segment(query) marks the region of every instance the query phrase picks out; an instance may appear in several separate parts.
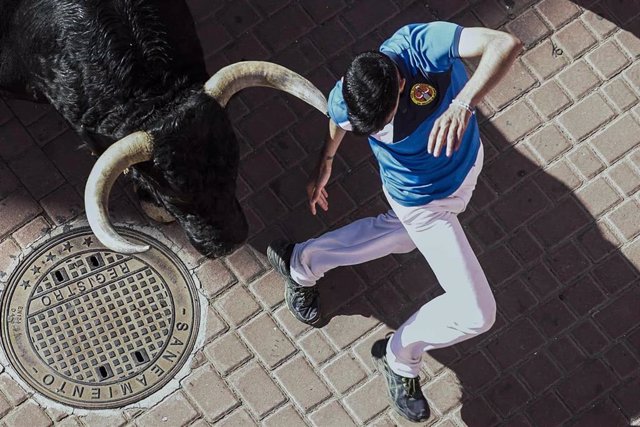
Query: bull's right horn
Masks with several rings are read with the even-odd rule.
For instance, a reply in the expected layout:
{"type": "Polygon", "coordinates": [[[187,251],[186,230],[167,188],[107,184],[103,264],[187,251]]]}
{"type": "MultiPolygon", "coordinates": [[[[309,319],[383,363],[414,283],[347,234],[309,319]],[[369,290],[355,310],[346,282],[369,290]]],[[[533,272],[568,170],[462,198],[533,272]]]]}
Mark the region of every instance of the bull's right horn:
{"type": "Polygon", "coordinates": [[[97,160],[87,180],[85,188],[85,207],[87,218],[93,232],[101,243],[108,248],[119,253],[130,254],[148,251],[150,246],[132,243],[118,234],[110,222],[108,208],[110,191],[118,176],[123,173],[125,169],[135,164],[150,160],[152,156],[152,139],[150,135],[144,132],[136,132],[112,144],[97,160]]]}
{"type": "Polygon", "coordinates": [[[234,94],[243,89],[256,86],[270,87],[284,91],[293,95],[304,101],[327,115],[327,101],[322,92],[309,81],[298,74],[282,66],[272,63],[261,61],[246,61],[232,64],[221,69],[212,76],[205,84],[205,92],[214,98],[223,108],[234,94]]]}

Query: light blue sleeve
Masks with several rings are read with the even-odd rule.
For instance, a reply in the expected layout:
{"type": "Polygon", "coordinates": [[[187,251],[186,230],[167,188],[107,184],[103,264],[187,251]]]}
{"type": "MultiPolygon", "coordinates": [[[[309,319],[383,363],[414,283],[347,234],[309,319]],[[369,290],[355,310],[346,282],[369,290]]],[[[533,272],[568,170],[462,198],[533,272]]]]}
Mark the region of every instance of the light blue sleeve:
{"type": "Polygon", "coordinates": [[[400,56],[411,66],[425,72],[443,72],[449,70],[455,60],[459,58],[458,48],[462,27],[456,24],[441,21],[422,24],[412,24],[402,27],[390,38],[381,45],[380,51],[391,57],[400,56]]]}
{"type": "Polygon", "coordinates": [[[330,118],[339,126],[345,130],[352,130],[348,117],[348,110],[342,94],[342,80],[339,80],[329,94],[328,101],[328,113],[330,118]]]}

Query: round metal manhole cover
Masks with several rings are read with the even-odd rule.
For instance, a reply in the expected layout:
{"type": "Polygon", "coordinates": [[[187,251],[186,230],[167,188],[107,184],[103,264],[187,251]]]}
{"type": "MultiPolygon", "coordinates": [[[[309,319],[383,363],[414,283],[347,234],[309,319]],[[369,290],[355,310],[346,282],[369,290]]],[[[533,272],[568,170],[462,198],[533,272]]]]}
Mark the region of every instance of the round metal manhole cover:
{"type": "Polygon", "coordinates": [[[2,343],[12,365],[24,380],[45,396],[71,406],[92,409],[104,409],[124,406],[149,396],[168,382],[185,363],[193,348],[198,331],[200,307],[194,282],[181,261],[165,246],[153,239],[133,230],[118,229],[120,233],[134,241],[151,245],[150,251],[132,256],[115,253],[102,246],[87,227],[62,235],[46,243],[25,259],[11,277],[2,299],[2,343]]]}

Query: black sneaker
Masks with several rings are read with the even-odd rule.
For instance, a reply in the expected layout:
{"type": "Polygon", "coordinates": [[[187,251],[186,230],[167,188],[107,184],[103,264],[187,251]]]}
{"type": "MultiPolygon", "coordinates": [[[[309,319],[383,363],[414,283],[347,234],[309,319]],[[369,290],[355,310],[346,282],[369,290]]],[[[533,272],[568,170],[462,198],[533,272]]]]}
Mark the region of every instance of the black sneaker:
{"type": "Polygon", "coordinates": [[[311,325],[315,324],[321,319],[319,308],[319,295],[317,286],[304,287],[297,284],[292,278],[290,274],[290,261],[293,251],[294,245],[289,242],[282,240],[278,240],[271,243],[267,249],[267,258],[276,271],[282,275],[285,280],[285,300],[289,309],[296,319],[304,323],[311,325]]]}
{"type": "Polygon", "coordinates": [[[386,356],[387,343],[390,338],[386,338],[376,341],[373,345],[371,351],[372,358],[376,367],[386,380],[388,395],[393,406],[402,416],[411,421],[416,422],[426,421],[430,415],[430,409],[420,387],[419,377],[413,378],[404,377],[393,372],[390,368],[387,361],[386,356]]]}

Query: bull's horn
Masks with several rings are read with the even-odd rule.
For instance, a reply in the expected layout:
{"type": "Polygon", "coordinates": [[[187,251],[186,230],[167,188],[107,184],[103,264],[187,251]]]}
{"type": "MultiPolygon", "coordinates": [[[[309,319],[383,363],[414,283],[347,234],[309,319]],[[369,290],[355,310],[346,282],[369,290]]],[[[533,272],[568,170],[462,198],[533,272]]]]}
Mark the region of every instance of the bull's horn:
{"type": "Polygon", "coordinates": [[[117,178],[127,168],[134,164],[150,160],[152,156],[152,139],[150,135],[144,132],[136,132],[112,144],[97,160],[88,178],[85,189],[85,208],[89,224],[93,232],[102,244],[115,252],[129,254],[147,251],[150,246],[135,244],[125,239],[118,234],[110,222],[108,209],[109,195],[112,187],[117,178]]]}
{"type": "Polygon", "coordinates": [[[205,92],[214,98],[224,108],[230,98],[239,91],[246,88],[256,86],[264,86],[282,90],[299,98],[327,115],[327,101],[323,94],[308,80],[296,73],[282,66],[272,63],[261,61],[247,61],[232,64],[223,68],[214,74],[205,84],[205,92]]]}

